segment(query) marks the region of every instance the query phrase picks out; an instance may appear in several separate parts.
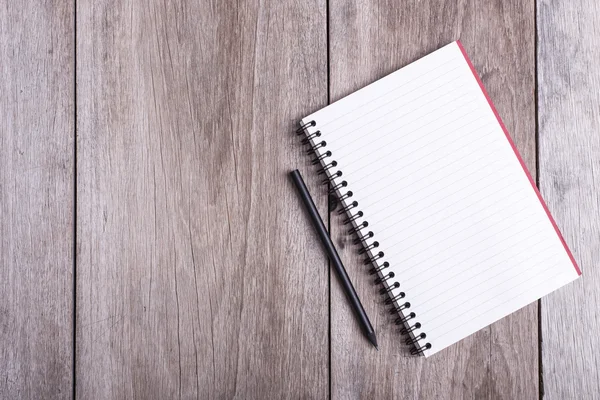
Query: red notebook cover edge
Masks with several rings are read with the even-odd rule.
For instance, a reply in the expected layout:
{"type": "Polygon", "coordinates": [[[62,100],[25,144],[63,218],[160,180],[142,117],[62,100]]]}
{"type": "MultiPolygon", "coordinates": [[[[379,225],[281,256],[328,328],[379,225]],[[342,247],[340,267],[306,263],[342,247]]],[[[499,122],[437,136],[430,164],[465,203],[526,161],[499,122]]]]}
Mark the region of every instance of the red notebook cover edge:
{"type": "Polygon", "coordinates": [[[540,202],[566,251],[578,275],[581,275],[581,271],[563,237],[557,225],[539,191],[517,148],[516,147],[492,101],[465,50],[459,39],[456,42],[464,58],[471,70],[480,87],[480,88],[502,129],[517,158],[529,180],[540,202]]]}

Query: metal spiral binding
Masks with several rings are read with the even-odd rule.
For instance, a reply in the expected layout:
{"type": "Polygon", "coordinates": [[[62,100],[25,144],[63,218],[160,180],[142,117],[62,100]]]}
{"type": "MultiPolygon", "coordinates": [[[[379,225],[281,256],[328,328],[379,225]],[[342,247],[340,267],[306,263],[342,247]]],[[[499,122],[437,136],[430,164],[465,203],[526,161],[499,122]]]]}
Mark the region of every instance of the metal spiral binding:
{"type": "Polygon", "coordinates": [[[350,200],[353,196],[353,191],[343,189],[349,186],[346,180],[338,181],[343,175],[342,171],[336,169],[338,162],[330,158],[334,156],[331,151],[325,149],[327,145],[326,141],[320,139],[322,134],[320,130],[310,132],[309,128],[316,128],[316,121],[312,120],[302,124],[296,132],[299,135],[306,135],[301,144],[311,147],[305,153],[316,156],[311,160],[313,165],[321,164],[318,174],[327,176],[321,183],[329,185],[329,196],[335,195],[341,207],[338,213],[347,215],[343,225],[351,224],[352,228],[348,230],[348,234],[357,236],[353,243],[362,246],[358,253],[362,255],[366,254],[365,265],[372,265],[370,275],[378,274],[378,278],[374,279],[374,284],[380,284],[384,286],[379,293],[388,297],[385,301],[385,305],[393,305],[389,312],[401,315],[394,321],[398,325],[403,325],[403,329],[399,333],[410,336],[404,342],[411,347],[411,355],[420,355],[432,347],[431,343],[421,343],[427,336],[425,332],[416,333],[421,327],[421,323],[416,320],[417,316],[415,312],[406,313],[411,307],[411,303],[407,301],[401,301],[407,296],[403,291],[395,295],[391,292],[400,287],[400,283],[394,279],[396,275],[392,272],[387,273],[386,269],[390,266],[389,262],[383,260],[386,254],[382,251],[374,252],[379,246],[379,242],[374,241],[367,246],[367,241],[376,235],[371,231],[365,232],[369,224],[366,220],[358,223],[359,218],[364,217],[364,212],[355,210],[359,207],[359,202],[350,200]]]}

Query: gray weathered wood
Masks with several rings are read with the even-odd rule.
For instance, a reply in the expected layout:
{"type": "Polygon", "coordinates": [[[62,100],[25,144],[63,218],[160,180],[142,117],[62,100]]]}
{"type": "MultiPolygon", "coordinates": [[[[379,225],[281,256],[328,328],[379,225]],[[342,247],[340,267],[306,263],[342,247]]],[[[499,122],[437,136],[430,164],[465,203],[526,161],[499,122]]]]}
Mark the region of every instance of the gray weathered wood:
{"type": "MultiPolygon", "coordinates": [[[[328,393],[328,286],[326,262],[286,173],[298,165],[307,175],[308,162],[293,132],[300,117],[327,104],[326,14],[324,1],[279,2],[95,1],[77,2],[78,110],[79,151],[78,156],[77,393],[80,398],[325,398],[328,393]]],[[[325,197],[318,195],[320,210],[326,212],[325,197]]]]}
{"type": "Polygon", "coordinates": [[[73,81],[74,77],[73,2],[49,2],[24,1],[3,3],[0,10],[0,399],[70,398],[72,393],[73,255],[73,218],[74,102],[73,81]]]}
{"type": "MultiPolygon", "coordinates": [[[[335,100],[452,41],[460,38],[530,169],[535,172],[534,48],[534,1],[467,2],[463,1],[362,1],[332,0],[330,4],[331,92],[335,100]]],[[[392,318],[384,309],[379,296],[348,237],[341,230],[339,220],[333,217],[332,226],[340,248],[345,246],[342,256],[376,328],[380,342],[379,352],[370,349],[354,321],[336,281],[332,278],[332,365],[332,394],[334,398],[427,398],[436,399],[483,398],[530,399],[538,397],[538,378],[537,305],[532,305],[426,360],[408,356],[397,330],[391,323],[392,318]]]]}
{"type": "Polygon", "coordinates": [[[600,168],[600,102],[598,95],[600,88],[600,49],[597,44],[600,33],[600,5],[593,0],[557,1],[541,0],[538,5],[538,67],[540,188],[551,210],[584,275],[574,283],[543,299],[541,306],[542,371],[544,399],[597,399],[600,393],[600,374],[598,370],[600,363],[600,347],[598,311],[600,307],[600,271],[596,269],[600,255],[600,183],[597,172],[600,168]]]}

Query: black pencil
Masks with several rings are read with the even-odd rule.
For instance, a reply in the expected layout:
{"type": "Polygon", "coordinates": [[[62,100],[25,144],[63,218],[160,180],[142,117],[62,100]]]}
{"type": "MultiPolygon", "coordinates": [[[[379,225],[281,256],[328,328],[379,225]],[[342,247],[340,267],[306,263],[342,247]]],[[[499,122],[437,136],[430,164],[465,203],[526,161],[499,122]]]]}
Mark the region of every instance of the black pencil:
{"type": "Polygon", "coordinates": [[[370,342],[378,349],[376,337],[374,330],[349,277],[338,254],[308,190],[300,173],[297,169],[289,173],[294,183],[297,188],[301,198],[307,209],[311,220],[326,250],[332,265],[338,276],[341,284],[359,323],[363,332],[370,342]]]}

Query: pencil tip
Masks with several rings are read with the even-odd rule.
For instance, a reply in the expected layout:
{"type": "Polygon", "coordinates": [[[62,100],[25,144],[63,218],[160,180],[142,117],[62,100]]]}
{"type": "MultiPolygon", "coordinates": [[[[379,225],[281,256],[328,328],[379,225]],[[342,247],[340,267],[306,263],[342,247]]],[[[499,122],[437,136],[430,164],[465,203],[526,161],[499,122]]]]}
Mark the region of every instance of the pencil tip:
{"type": "Polygon", "coordinates": [[[378,345],[375,334],[373,331],[371,334],[370,332],[367,336],[369,340],[378,351],[378,345]]]}

